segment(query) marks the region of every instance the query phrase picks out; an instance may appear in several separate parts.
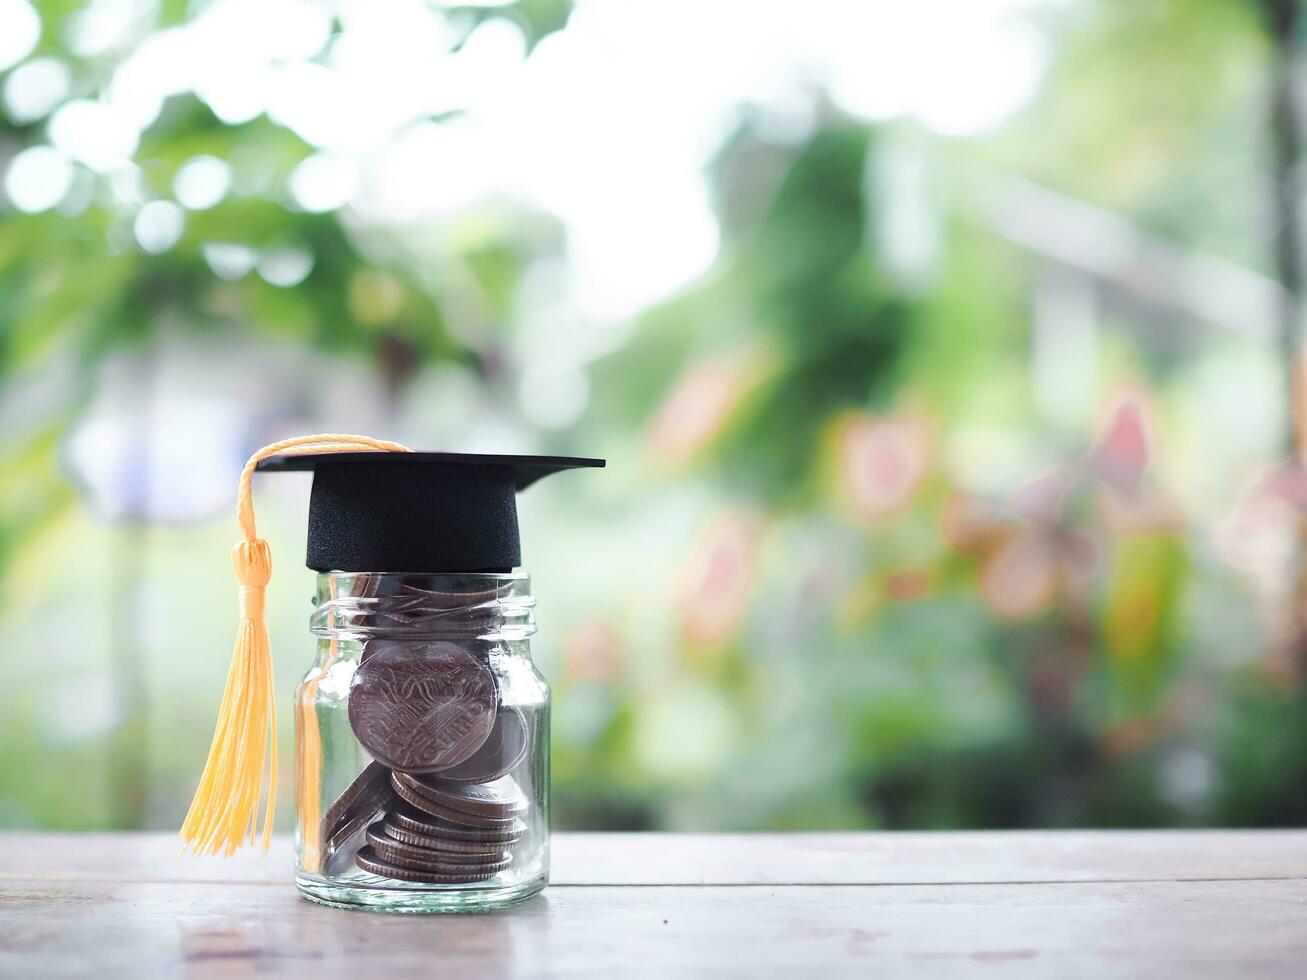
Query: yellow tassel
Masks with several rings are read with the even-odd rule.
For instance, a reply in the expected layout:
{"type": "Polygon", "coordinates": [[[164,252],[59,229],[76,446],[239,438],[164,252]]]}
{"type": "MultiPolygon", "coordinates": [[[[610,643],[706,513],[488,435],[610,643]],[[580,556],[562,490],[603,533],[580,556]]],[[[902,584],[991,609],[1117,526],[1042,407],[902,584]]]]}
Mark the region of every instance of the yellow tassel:
{"type": "Polygon", "coordinates": [[[264,609],[267,584],[271,575],[271,557],[268,542],[256,536],[251,489],[252,475],[259,461],[271,455],[371,451],[408,452],[401,444],[354,435],[322,434],[284,440],[259,449],[243,467],[238,490],[238,520],[243,538],[233,549],[233,562],[240,587],[240,622],[214,736],[199,785],[180,832],[184,842],[195,854],[231,854],[245,842],[253,843],[258,836],[258,804],[267,772],[266,804],[261,835],[263,851],[268,850],[275,815],[277,756],[273,669],[264,609]]]}

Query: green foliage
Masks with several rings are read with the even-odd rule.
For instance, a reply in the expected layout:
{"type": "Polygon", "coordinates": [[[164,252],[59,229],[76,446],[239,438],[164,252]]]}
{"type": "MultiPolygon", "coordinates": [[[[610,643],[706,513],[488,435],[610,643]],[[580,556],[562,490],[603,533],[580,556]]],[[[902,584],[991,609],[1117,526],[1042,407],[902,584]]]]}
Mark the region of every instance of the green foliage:
{"type": "MultiPolygon", "coordinates": [[[[1106,0],[1058,6],[1044,24],[1056,53],[1036,102],[992,138],[940,141],[903,123],[864,124],[816,98],[812,131],[792,144],[776,142],[749,108],[709,169],[723,248],[703,278],[646,311],[587,369],[589,412],[564,433],[530,433],[515,415],[518,380],[551,353],[523,299],[528,272],[567,260],[561,221],[510,200],[488,200],[441,220],[361,224],[338,212],[310,213],[295,205],[287,183],[315,147],[265,117],[227,126],[193,94],[171,96],[140,142],[138,188],[78,168],[78,207],[27,216],[7,207],[0,222],[0,380],[15,386],[63,372],[62,397],[40,417],[17,418],[0,467],[0,577],[23,611],[20,643],[38,646],[55,620],[73,632],[57,670],[39,678],[28,657],[0,707],[0,734],[9,758],[43,760],[0,771],[0,822],[107,826],[135,820],[148,762],[156,824],[175,818],[204,734],[195,720],[221,667],[184,654],[223,627],[211,596],[231,584],[206,556],[219,529],[126,529],[127,544],[89,522],[59,458],[108,357],[150,352],[165,331],[329,354],[365,363],[392,404],[413,395],[419,424],[444,433],[423,369],[447,370],[471,422],[513,423],[540,447],[610,454],[598,498],[533,496],[543,582],[559,582],[539,648],[556,688],[553,764],[558,825],[613,828],[926,827],[1302,823],[1304,803],[1302,652],[1284,654],[1257,586],[1222,568],[1212,531],[1221,515],[1186,492],[1189,472],[1166,454],[1186,361],[1207,349],[1199,333],[1161,345],[1133,310],[1098,309],[1097,392],[1128,381],[1148,392],[1160,419],[1135,485],[1124,490],[1097,470],[1098,421],[1049,419],[1031,382],[1031,305],[1051,262],[1000,240],[966,201],[984,161],[1110,209],[1139,228],[1256,267],[1265,263],[1262,67],[1268,50],[1252,5],[1228,0],[1106,0]],[[64,624],[63,597],[102,593],[106,571],[81,555],[137,556],[157,552],[157,579],[141,585],[182,623],[151,660],[149,703],[98,741],[60,743],[41,725],[77,683],[107,675],[115,698],[127,691],[121,636],[107,653],[98,615],[64,624]],[[879,152],[908,148],[935,182],[922,206],[941,239],[920,284],[895,276],[878,243],[894,204],[871,178],[879,152]],[[157,255],[140,248],[132,223],[145,201],[171,201],[180,167],[201,154],[230,163],[234,189],[213,208],[187,211],[180,239],[157,255]],[[257,271],[224,279],[205,252],[217,242],[312,257],[304,280],[278,286],[257,271]],[[1203,625],[1214,620],[1249,624],[1238,651],[1203,625]]],[[[444,7],[463,36],[491,17],[511,17],[533,47],[569,22],[568,0],[524,0],[504,7],[444,7]]],[[[81,59],[65,49],[65,24],[82,2],[44,3],[41,51],[67,60],[78,96],[102,90],[116,54],[81,59]]],[[[4,154],[46,141],[41,122],[0,125],[4,154]]],[[[159,26],[195,15],[193,3],[165,0],[159,26]]],[[[302,609],[271,601],[292,636],[302,609]]]]}

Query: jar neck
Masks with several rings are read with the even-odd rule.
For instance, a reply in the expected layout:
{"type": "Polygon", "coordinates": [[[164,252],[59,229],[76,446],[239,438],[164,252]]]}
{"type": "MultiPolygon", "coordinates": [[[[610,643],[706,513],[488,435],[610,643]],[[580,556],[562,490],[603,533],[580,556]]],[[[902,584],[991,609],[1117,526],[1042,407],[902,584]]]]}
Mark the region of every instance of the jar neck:
{"type": "Polygon", "coordinates": [[[332,572],[319,573],[310,630],[314,635],[336,639],[366,639],[372,637],[427,639],[470,639],[503,640],[524,639],[535,632],[529,576],[523,573],[438,573],[332,572]]]}

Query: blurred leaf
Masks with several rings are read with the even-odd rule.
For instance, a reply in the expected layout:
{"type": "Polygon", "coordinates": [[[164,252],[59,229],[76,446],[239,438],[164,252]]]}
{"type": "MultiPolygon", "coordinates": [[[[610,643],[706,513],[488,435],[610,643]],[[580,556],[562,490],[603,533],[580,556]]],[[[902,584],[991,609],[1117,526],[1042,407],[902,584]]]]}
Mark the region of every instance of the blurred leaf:
{"type": "Polygon", "coordinates": [[[1127,703],[1136,709],[1145,707],[1157,698],[1174,650],[1180,594],[1189,572],[1185,544],[1175,535],[1167,533],[1131,533],[1114,539],[1103,604],[1103,636],[1112,672],[1118,679],[1127,703]]]}

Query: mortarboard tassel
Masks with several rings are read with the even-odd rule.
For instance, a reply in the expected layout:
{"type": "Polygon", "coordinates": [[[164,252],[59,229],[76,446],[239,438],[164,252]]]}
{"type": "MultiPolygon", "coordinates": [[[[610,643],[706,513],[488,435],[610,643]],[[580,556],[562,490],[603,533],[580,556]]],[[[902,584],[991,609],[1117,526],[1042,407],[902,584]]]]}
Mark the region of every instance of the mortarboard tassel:
{"type": "Polygon", "coordinates": [[[250,457],[239,476],[237,516],[243,539],[233,548],[233,562],[240,587],[240,623],[210,751],[194,797],[180,832],[185,843],[195,854],[231,854],[246,841],[253,843],[257,835],[257,808],[265,770],[268,781],[262,836],[263,851],[268,851],[275,812],[277,759],[273,671],[264,608],[266,587],[272,571],[268,542],[256,536],[250,481],[258,462],[272,455],[363,451],[408,452],[402,444],[362,436],[342,434],[321,434],[287,439],[265,446],[250,457]]]}

